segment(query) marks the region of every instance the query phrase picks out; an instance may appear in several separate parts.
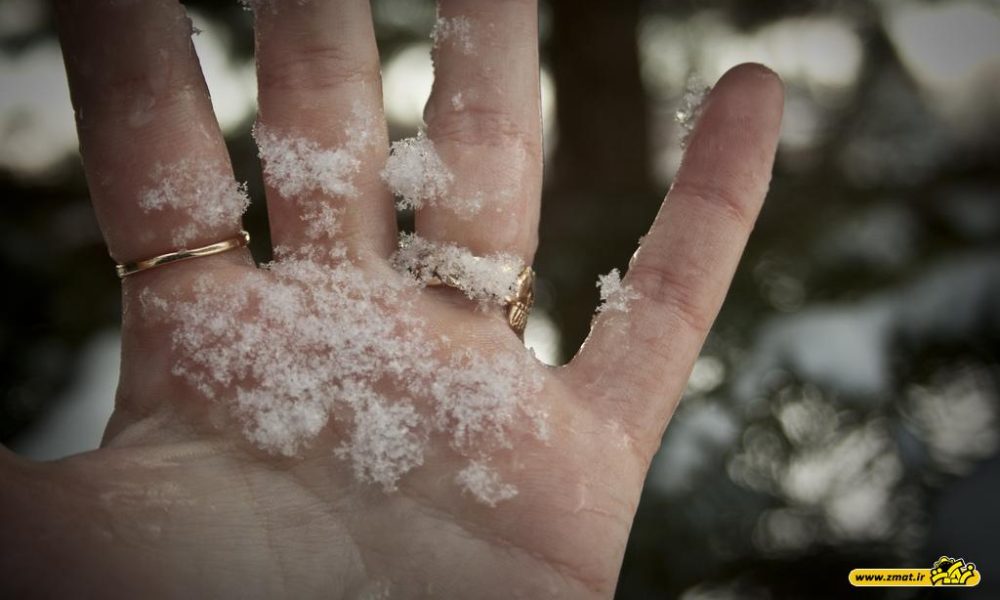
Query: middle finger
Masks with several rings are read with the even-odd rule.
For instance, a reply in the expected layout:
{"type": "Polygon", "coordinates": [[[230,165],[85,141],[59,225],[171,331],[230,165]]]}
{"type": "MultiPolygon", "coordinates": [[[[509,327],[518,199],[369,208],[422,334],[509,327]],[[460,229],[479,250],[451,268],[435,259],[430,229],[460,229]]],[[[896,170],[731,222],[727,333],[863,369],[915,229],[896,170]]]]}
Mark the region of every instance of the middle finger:
{"type": "Polygon", "coordinates": [[[396,234],[395,213],[390,196],[378,177],[386,158],[388,143],[382,107],[379,61],[368,0],[314,0],[310,2],[270,1],[257,1],[255,13],[260,112],[255,133],[261,153],[268,198],[268,209],[274,245],[290,248],[332,244],[334,240],[343,241],[354,254],[387,256],[394,250],[396,234]]]}

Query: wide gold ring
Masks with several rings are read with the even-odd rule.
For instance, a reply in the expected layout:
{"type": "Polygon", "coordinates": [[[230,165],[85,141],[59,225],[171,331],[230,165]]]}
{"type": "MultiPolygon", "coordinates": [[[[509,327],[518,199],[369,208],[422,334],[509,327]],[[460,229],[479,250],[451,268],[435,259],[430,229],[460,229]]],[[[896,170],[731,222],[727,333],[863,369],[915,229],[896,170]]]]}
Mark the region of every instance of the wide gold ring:
{"type": "Polygon", "coordinates": [[[518,276],[515,293],[503,299],[507,316],[508,324],[518,336],[523,336],[529,315],[534,302],[534,286],[535,274],[531,266],[526,266],[518,276]]]}
{"type": "Polygon", "coordinates": [[[128,276],[136,273],[172,263],[217,254],[248,245],[250,240],[249,232],[242,230],[239,235],[232,238],[197,248],[184,249],[133,262],[116,265],[116,272],[119,278],[123,279],[128,276]]]}
{"type": "MultiPolygon", "coordinates": [[[[506,315],[508,325],[519,337],[523,336],[534,301],[534,288],[535,274],[531,266],[525,266],[518,275],[513,293],[499,299],[506,315]]],[[[455,277],[447,275],[441,275],[433,271],[422,279],[425,285],[434,286],[446,286],[461,289],[460,283],[455,277]]]]}

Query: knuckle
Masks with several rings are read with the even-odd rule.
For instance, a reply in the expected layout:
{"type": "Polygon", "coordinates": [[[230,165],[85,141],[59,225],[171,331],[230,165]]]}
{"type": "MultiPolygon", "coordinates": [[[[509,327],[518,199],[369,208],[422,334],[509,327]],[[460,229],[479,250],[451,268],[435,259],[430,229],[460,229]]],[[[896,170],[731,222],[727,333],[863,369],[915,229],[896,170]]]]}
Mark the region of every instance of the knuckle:
{"type": "Polygon", "coordinates": [[[722,184],[684,179],[679,179],[673,184],[672,193],[685,197],[704,208],[734,223],[747,232],[753,229],[756,218],[756,209],[748,202],[744,198],[740,190],[722,184]]]}
{"type": "Polygon", "coordinates": [[[700,334],[708,333],[714,320],[714,312],[708,305],[699,289],[698,283],[701,278],[695,273],[690,273],[679,270],[668,264],[646,264],[638,263],[630,269],[628,275],[630,283],[642,297],[670,314],[691,329],[700,334]]]}
{"type": "Polygon", "coordinates": [[[82,120],[77,108],[77,126],[82,136],[92,140],[94,135],[107,140],[141,138],[146,145],[156,147],[162,143],[174,144],[180,136],[190,132],[204,122],[203,93],[199,86],[183,83],[154,94],[141,79],[123,79],[108,89],[99,102],[89,98],[79,103],[87,112],[87,120],[82,120]]]}
{"type": "Polygon", "coordinates": [[[531,153],[537,153],[541,147],[541,140],[537,131],[513,118],[508,111],[479,103],[466,105],[461,111],[451,110],[440,112],[434,111],[428,118],[428,128],[434,140],[447,141],[465,145],[493,146],[511,144],[520,145],[531,153]]]}
{"type": "Polygon", "coordinates": [[[381,78],[378,62],[356,56],[349,50],[336,44],[319,43],[298,45],[294,50],[277,56],[272,55],[261,61],[258,77],[261,90],[292,91],[322,91],[353,83],[376,83],[381,78]]]}

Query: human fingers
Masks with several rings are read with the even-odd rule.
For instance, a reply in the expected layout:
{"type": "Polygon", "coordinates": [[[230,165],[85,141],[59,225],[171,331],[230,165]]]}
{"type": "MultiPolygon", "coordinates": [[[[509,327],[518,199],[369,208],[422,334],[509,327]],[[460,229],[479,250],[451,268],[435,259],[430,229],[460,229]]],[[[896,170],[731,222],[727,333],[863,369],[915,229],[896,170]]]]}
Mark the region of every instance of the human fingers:
{"type": "MultiPolygon", "coordinates": [[[[435,82],[425,113],[428,140],[417,140],[417,145],[429,141],[440,160],[440,169],[408,188],[416,209],[416,233],[431,240],[456,243],[480,255],[502,252],[513,254],[530,263],[537,245],[537,230],[542,170],[542,150],[538,56],[537,3],[532,0],[485,2],[478,0],[441,0],[434,35],[435,82]]],[[[391,186],[394,162],[405,172],[406,157],[420,154],[397,146],[387,171],[391,186]]]]}
{"type": "Polygon", "coordinates": [[[691,369],[724,298],[767,191],[777,143],[783,104],[783,90],[779,77],[761,65],[743,64],[725,73],[706,100],[674,183],[651,228],[634,257],[615,303],[596,318],[589,337],[566,371],[568,377],[594,399],[596,408],[623,422],[632,434],[655,447],[679,399],[691,369]]]}
{"type": "Polygon", "coordinates": [[[262,157],[272,238],[276,246],[295,248],[341,240],[356,252],[388,256],[394,248],[396,233],[395,214],[390,194],[378,178],[389,148],[382,108],[379,62],[369,3],[363,0],[316,0],[309,2],[258,2],[255,13],[259,99],[260,110],[255,133],[262,157]]]}
{"type": "MultiPolygon", "coordinates": [[[[192,26],[182,6],[175,0],[149,0],[141,2],[122,2],[111,0],[61,0],[56,3],[57,21],[76,117],[85,169],[95,210],[112,257],[121,264],[181,249],[198,247],[234,237],[240,229],[240,218],[248,199],[233,179],[227,150],[213,112],[191,39],[192,26]]],[[[245,251],[227,253],[227,259],[246,261],[249,255],[245,251]]]]}

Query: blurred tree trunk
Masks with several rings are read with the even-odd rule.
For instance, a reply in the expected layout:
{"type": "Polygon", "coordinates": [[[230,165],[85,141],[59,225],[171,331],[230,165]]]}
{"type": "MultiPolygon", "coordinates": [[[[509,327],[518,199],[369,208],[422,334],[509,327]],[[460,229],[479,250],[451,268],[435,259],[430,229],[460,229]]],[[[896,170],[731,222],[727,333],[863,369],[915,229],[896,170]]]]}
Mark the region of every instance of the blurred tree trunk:
{"type": "Polygon", "coordinates": [[[649,127],[638,53],[639,0],[550,0],[552,27],[548,51],[556,88],[556,112],[557,134],[555,153],[547,167],[541,238],[537,267],[552,296],[550,304],[562,334],[564,355],[570,356],[587,333],[597,299],[596,276],[616,266],[624,267],[637,242],[655,213],[660,195],[651,185],[649,127]]]}
{"type": "Polygon", "coordinates": [[[551,0],[553,27],[551,42],[551,57],[558,102],[557,111],[558,143],[552,174],[557,188],[604,192],[646,191],[649,186],[649,151],[646,109],[638,56],[637,31],[639,16],[639,0],[551,0]]]}

